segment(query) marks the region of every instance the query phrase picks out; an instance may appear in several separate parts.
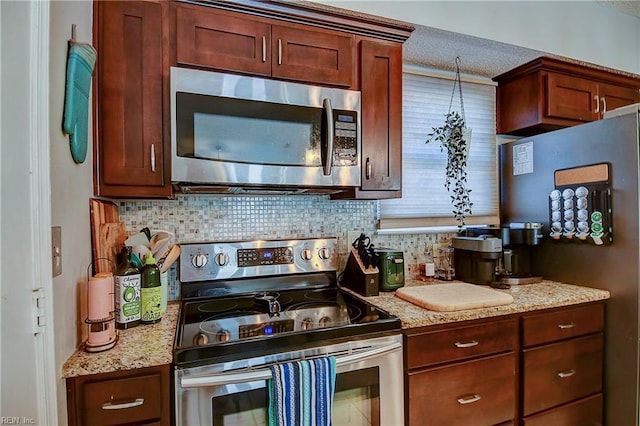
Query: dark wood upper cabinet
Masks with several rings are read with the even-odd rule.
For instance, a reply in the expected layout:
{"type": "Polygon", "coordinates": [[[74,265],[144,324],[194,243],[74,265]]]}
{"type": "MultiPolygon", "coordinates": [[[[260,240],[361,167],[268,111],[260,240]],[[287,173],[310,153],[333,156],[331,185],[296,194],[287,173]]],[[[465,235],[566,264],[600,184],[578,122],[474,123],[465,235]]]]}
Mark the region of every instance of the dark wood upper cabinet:
{"type": "Polygon", "coordinates": [[[362,105],[362,180],[361,187],[336,196],[336,198],[372,199],[401,198],[402,164],[402,44],[363,39],[360,43],[359,74],[362,105]]]}
{"type": "Polygon", "coordinates": [[[178,64],[260,75],[289,80],[345,87],[351,87],[353,83],[354,35],[329,30],[292,24],[286,26],[276,24],[279,22],[249,15],[196,6],[181,5],[176,8],[176,56],[178,64]]]}
{"type": "Polygon", "coordinates": [[[271,75],[271,53],[269,44],[270,36],[270,24],[246,16],[200,7],[177,6],[176,11],[176,55],[177,63],[181,65],[197,66],[222,70],[229,70],[267,76],[271,75]]]}
{"type": "Polygon", "coordinates": [[[542,57],[494,78],[498,82],[497,97],[497,133],[521,136],[529,136],[600,119],[606,111],[640,101],[640,80],[630,75],[597,68],[588,67],[552,58],[542,57]]]}
{"type": "Polygon", "coordinates": [[[273,25],[271,45],[272,57],[272,76],[284,79],[347,87],[353,87],[354,40],[354,36],[350,34],[340,34],[332,31],[288,26],[273,25]]]}
{"type": "Polygon", "coordinates": [[[413,30],[414,26],[371,16],[354,16],[313,5],[249,0],[237,1],[178,2],[174,1],[147,0],[143,1],[94,1],[94,42],[98,50],[97,71],[94,78],[94,190],[96,196],[134,198],[172,198],[169,90],[171,66],[195,67],[319,85],[362,90],[362,156],[363,178],[362,186],[342,194],[341,198],[379,199],[401,196],[402,116],[402,46],[413,30]]]}
{"type": "Polygon", "coordinates": [[[96,110],[95,167],[95,193],[100,196],[167,197],[171,195],[171,189],[168,168],[169,147],[164,118],[168,119],[164,105],[164,90],[168,68],[167,34],[163,18],[168,8],[164,2],[96,2],[98,29],[96,36],[98,49],[96,96],[97,106],[96,110]]]}

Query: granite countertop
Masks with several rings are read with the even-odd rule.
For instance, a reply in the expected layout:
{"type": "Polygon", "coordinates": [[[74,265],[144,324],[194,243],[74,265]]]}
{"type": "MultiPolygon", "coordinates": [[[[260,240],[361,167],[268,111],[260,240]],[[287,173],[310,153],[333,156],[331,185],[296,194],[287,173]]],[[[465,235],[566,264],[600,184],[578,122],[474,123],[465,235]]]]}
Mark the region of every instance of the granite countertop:
{"type": "Polygon", "coordinates": [[[139,325],[133,328],[125,330],[119,330],[119,340],[112,349],[97,353],[88,353],[80,348],[73,353],[62,367],[62,378],[69,378],[78,376],[126,370],[170,364],[173,359],[173,347],[180,307],[179,302],[170,302],[160,322],[150,325],[139,325]]]}
{"type": "MultiPolygon", "coordinates": [[[[520,285],[514,285],[508,290],[495,290],[511,294],[515,301],[508,305],[447,312],[438,312],[425,309],[395,296],[395,292],[382,292],[377,296],[364,297],[364,299],[387,312],[400,318],[403,329],[442,324],[520,313],[542,309],[558,307],[608,299],[610,295],[608,291],[545,280],[540,283],[520,285]]],[[[427,285],[431,284],[419,281],[408,280],[406,286],[427,285]]],[[[432,284],[445,283],[442,281],[437,281],[432,284]]]]}

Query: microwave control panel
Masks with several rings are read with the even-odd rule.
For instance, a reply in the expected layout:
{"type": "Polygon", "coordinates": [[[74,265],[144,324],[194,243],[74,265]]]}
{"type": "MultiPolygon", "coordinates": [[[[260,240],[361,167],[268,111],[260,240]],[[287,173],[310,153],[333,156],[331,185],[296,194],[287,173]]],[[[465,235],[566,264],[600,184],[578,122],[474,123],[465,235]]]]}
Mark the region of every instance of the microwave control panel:
{"type": "Polygon", "coordinates": [[[351,166],[358,165],[358,145],[357,112],[353,111],[334,110],[334,143],[333,166],[351,166]]]}

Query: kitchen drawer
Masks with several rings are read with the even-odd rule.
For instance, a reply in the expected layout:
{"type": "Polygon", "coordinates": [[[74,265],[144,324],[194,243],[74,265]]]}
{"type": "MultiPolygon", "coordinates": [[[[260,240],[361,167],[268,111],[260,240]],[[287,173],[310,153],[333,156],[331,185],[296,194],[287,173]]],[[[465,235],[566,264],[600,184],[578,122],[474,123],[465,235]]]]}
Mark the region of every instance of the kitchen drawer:
{"type": "Polygon", "coordinates": [[[408,380],[410,405],[409,424],[422,426],[431,425],[465,425],[478,424],[478,419],[482,419],[482,424],[491,425],[512,421],[516,414],[516,354],[508,353],[443,367],[439,367],[409,374],[408,380]]]}
{"type": "Polygon", "coordinates": [[[88,425],[95,426],[102,425],[139,424],[170,424],[170,385],[169,366],[162,366],[143,369],[76,377],[67,380],[69,425],[88,425]]]}
{"type": "Polygon", "coordinates": [[[602,388],[603,364],[603,333],[577,338],[567,341],[529,349],[523,350],[523,415],[525,416],[593,394],[601,392],[602,388]]]}
{"type": "Polygon", "coordinates": [[[584,306],[522,317],[523,342],[523,346],[526,347],[552,342],[602,331],[604,326],[604,304],[600,303],[596,304],[584,306]]]}
{"type": "Polygon", "coordinates": [[[599,426],[603,424],[603,394],[600,393],[584,399],[568,404],[559,407],[543,413],[527,418],[523,421],[524,426],[541,426],[564,425],[599,426]]]}
{"type": "Polygon", "coordinates": [[[473,357],[517,350],[517,324],[515,319],[500,321],[450,329],[407,336],[407,363],[409,369],[432,365],[440,363],[467,359],[473,357]]]}

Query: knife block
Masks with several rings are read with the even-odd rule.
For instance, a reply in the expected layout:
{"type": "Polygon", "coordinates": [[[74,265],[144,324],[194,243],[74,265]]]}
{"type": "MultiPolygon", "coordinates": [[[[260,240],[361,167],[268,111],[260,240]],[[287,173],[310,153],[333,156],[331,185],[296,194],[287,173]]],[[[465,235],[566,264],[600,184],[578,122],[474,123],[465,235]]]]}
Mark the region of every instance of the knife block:
{"type": "Polygon", "coordinates": [[[366,297],[371,296],[375,296],[379,294],[379,271],[377,267],[371,266],[366,269],[356,249],[351,249],[343,275],[341,282],[342,286],[350,289],[366,297]]]}

